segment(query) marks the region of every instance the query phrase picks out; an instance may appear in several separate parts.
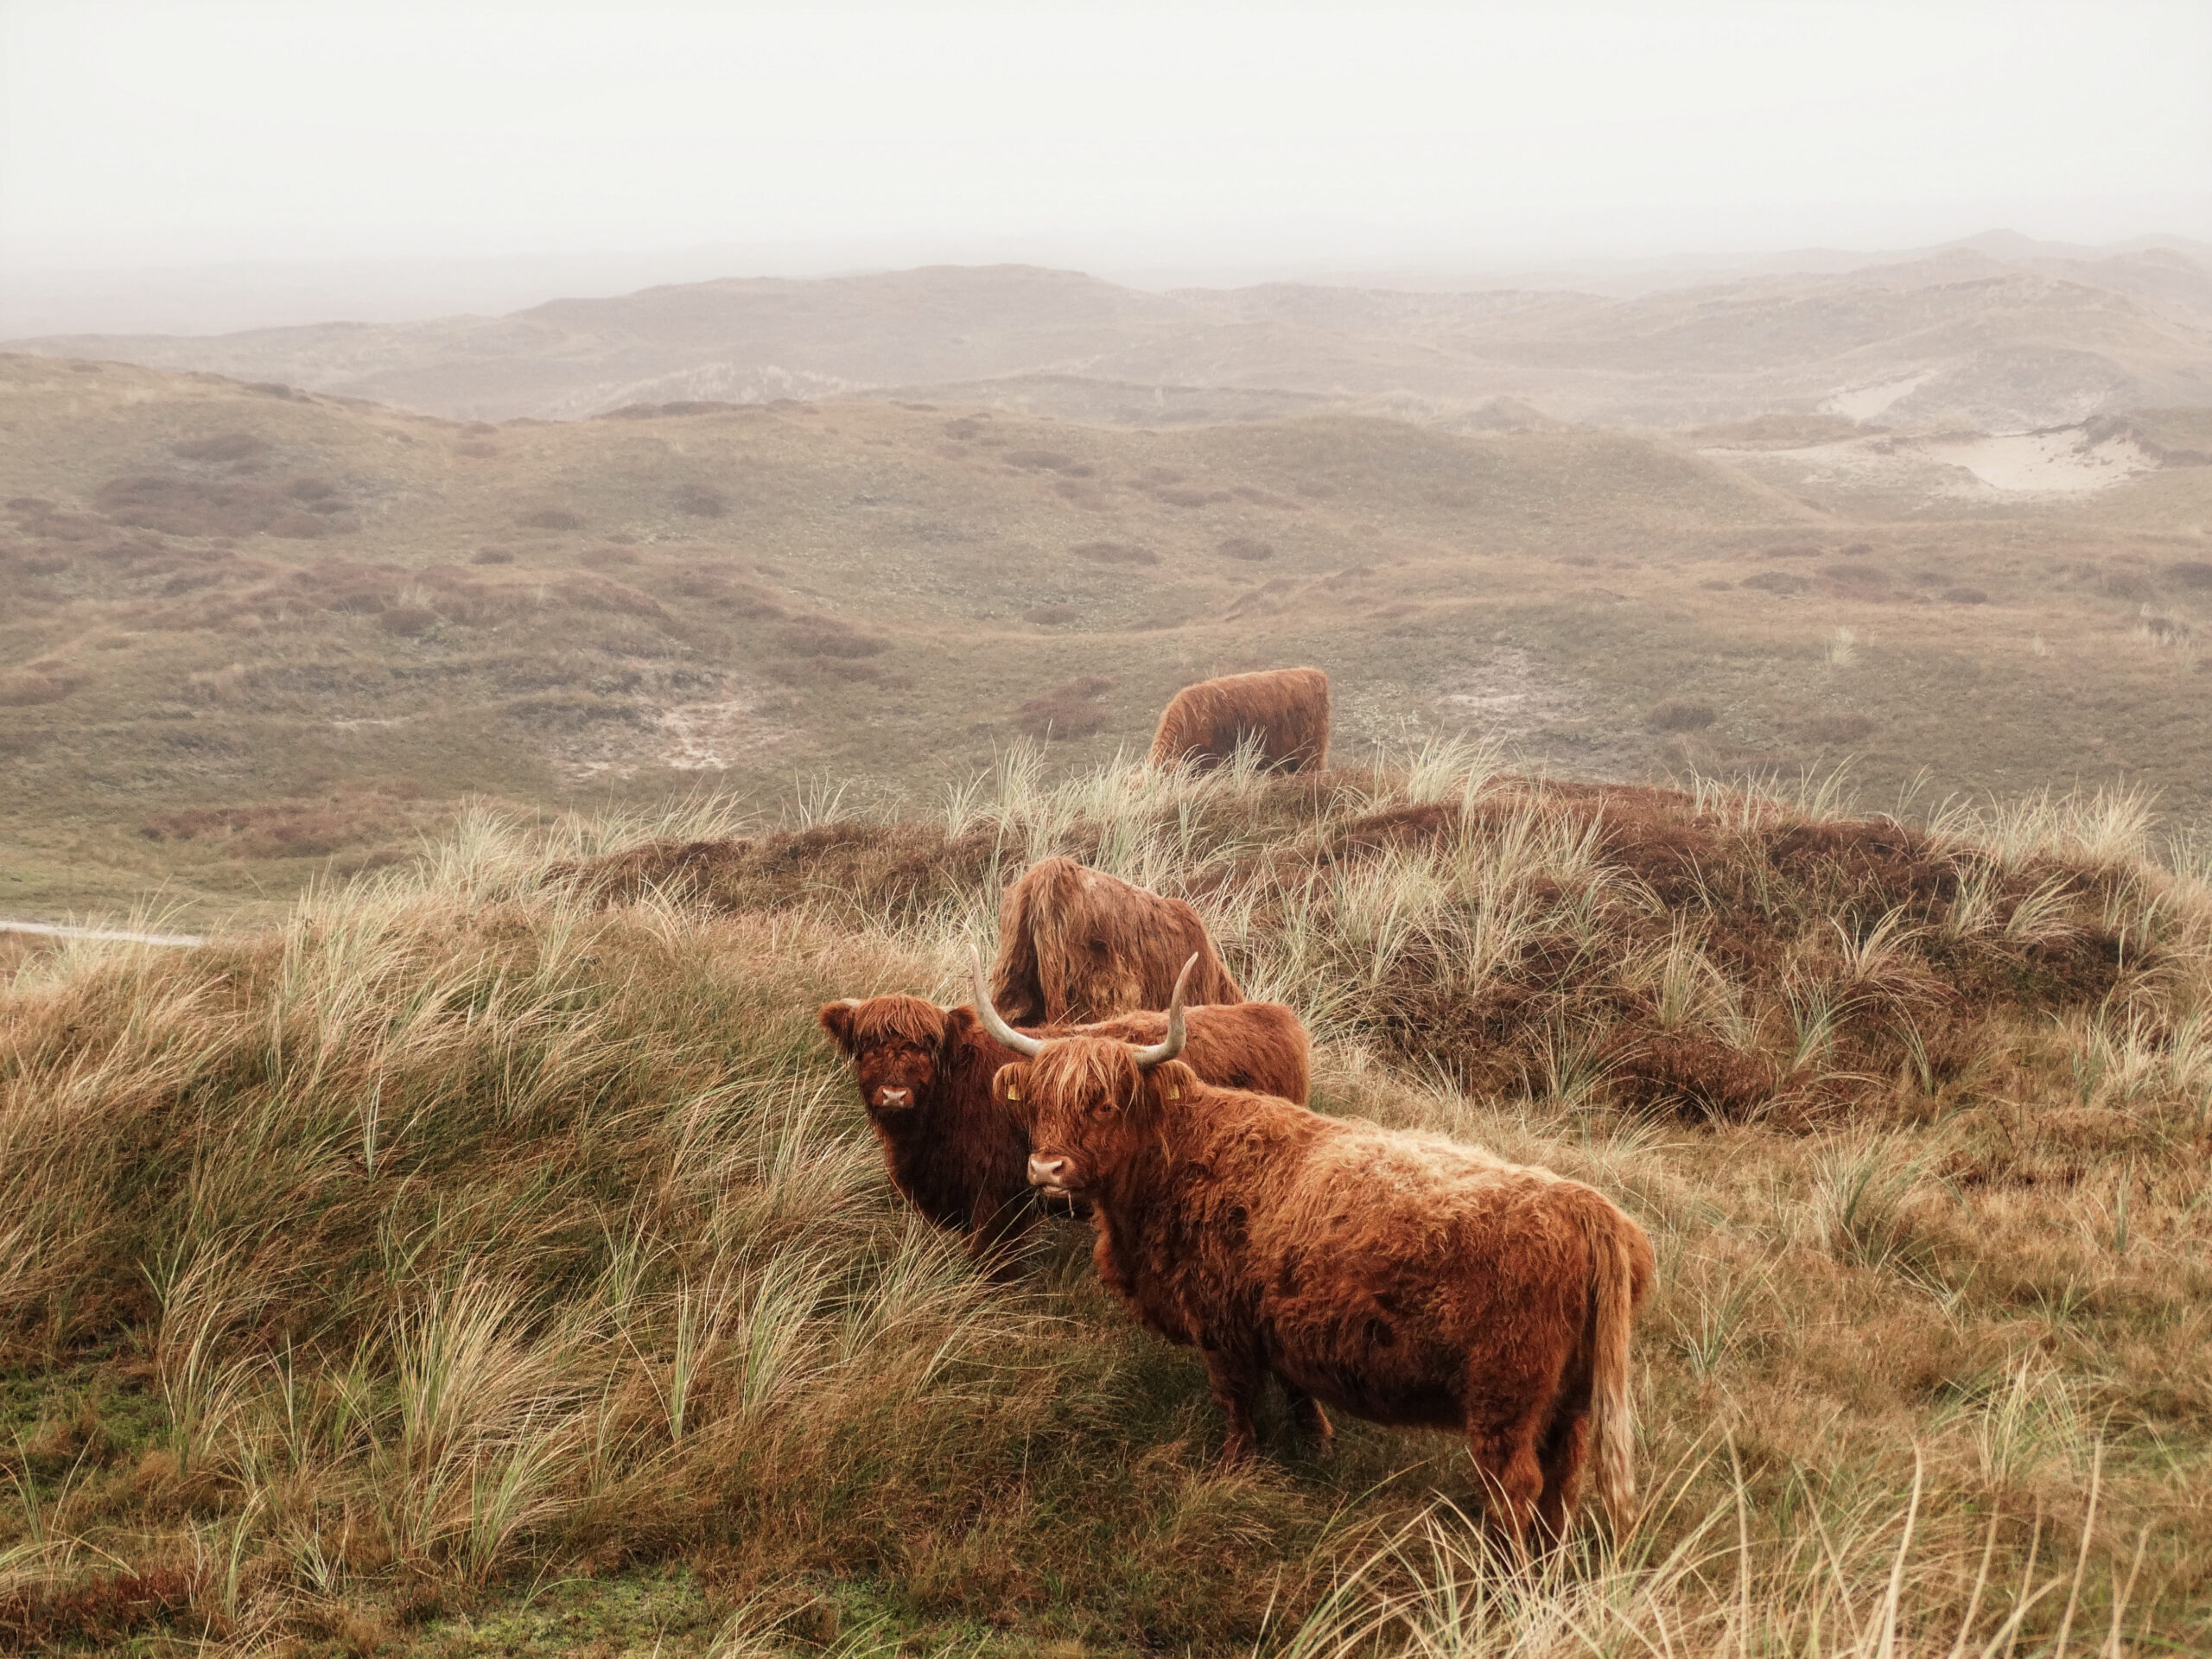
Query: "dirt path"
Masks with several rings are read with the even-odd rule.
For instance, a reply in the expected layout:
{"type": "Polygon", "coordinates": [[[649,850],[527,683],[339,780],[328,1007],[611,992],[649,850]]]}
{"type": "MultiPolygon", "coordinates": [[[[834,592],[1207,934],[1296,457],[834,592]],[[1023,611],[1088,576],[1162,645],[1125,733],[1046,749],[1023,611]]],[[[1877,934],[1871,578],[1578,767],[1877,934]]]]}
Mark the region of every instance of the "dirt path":
{"type": "Polygon", "coordinates": [[[98,940],[182,947],[199,947],[207,943],[203,936],[157,934],[82,927],[0,918],[0,933],[19,933],[60,938],[98,940]]]}

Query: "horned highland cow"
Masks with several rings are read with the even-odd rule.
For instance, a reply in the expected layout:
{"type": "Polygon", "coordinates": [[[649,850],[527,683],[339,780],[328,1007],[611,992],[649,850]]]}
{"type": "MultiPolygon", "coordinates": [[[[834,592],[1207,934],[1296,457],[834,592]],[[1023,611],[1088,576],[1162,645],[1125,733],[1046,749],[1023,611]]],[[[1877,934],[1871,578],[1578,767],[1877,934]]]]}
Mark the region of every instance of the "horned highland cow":
{"type": "MultiPolygon", "coordinates": [[[[1002,1273],[1012,1272],[1013,1249],[1034,1225],[1036,1205],[1027,1173],[1028,1123],[1020,1103],[1000,1099],[990,1086],[996,1070],[1017,1056],[987,1033],[973,1010],[901,995],[829,1002],[819,1011],[820,1024],[854,1064],[862,1100],[893,1184],[929,1220],[966,1234],[971,1255],[1002,1273]]],[[[1308,1042],[1303,1027],[1290,1009],[1271,1002],[1189,1010],[1187,1063],[1209,1080],[1304,1101],[1308,1087],[1308,1042]]],[[[1124,1042],[1160,1042],[1168,1028],[1164,1014],[1146,1011],[1083,1029],[1124,1042]]]]}
{"type": "Polygon", "coordinates": [[[1098,1021],[1141,1009],[1164,1010],[1183,962],[1195,952],[1200,960],[1189,988],[1193,1003],[1218,1005],[1241,1002],[1243,994],[1219,957],[1196,910],[1182,899],[1166,897],[1057,855],[1039,861],[1007,890],[1001,906],[998,950],[992,966],[991,989],[997,1011],[1017,1026],[1098,1021]]]}
{"type": "Polygon", "coordinates": [[[1182,1059],[1189,1029],[1179,995],[1172,1001],[1165,1038],[1148,1047],[1094,1033],[1033,1036],[1009,1031],[983,1000],[977,1010],[989,1033],[1026,1058],[1000,1072],[994,1092],[1020,1099],[1031,1121],[1030,1178],[1044,1192],[1089,1201],[1100,1276],[1155,1333],[1198,1348],[1228,1427],[1225,1457],[1236,1462],[1254,1454],[1253,1402],[1270,1372],[1282,1381],[1300,1427],[1327,1436],[1322,1403],[1388,1425],[1436,1427],[1464,1434],[1481,1478],[1491,1526],[1522,1548],[1532,1519],[1550,1541],[1566,1536],[1592,1457],[1597,1492],[1618,1529],[1634,1493],[1629,1332],[1654,1268],[1645,1232],[1592,1188],[1438,1137],[1327,1117],[1284,1100],[1205,1083],[1182,1059]]]}
{"type": "Polygon", "coordinates": [[[1305,667],[1224,676],[1185,687],[1172,699],[1162,714],[1148,757],[1148,765],[1163,768],[1187,760],[1209,770],[1231,759],[1246,740],[1256,740],[1262,764],[1290,771],[1318,770],[1326,765],[1331,708],[1328,675],[1318,669],[1305,667]]]}

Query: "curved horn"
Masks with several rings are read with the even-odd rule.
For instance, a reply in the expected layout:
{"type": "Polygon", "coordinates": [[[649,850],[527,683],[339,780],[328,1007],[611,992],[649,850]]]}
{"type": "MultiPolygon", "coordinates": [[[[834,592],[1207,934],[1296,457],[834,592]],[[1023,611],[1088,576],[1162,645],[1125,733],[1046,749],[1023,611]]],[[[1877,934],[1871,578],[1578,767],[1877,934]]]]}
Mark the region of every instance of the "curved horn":
{"type": "Polygon", "coordinates": [[[1045,1046],[1041,1040],[1020,1033],[1002,1020],[993,1003],[979,950],[971,944],[970,952],[974,982],[975,1005],[980,1019],[988,1034],[1003,1046],[1027,1058],[1034,1058],[1045,1046]]]}
{"type": "Polygon", "coordinates": [[[1147,1070],[1163,1062],[1176,1058],[1183,1050],[1186,1039],[1184,998],[1187,981],[1199,957],[1195,952],[1185,962],[1175,984],[1167,1012],[1167,1030],[1165,1040],[1158,1045],[1137,1049],[1134,1058],[1140,1071],[1147,1070]]]}

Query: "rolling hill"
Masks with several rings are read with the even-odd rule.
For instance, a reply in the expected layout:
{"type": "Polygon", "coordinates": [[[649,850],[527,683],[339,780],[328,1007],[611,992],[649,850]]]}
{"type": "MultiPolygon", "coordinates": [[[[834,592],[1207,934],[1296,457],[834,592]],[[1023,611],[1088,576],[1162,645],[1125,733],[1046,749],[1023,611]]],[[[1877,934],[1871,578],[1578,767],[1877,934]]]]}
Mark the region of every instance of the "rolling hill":
{"type": "Polygon", "coordinates": [[[1031,412],[1140,424],[1285,416],[1314,404],[1477,424],[1500,398],[1529,404],[1550,417],[1598,424],[1671,427],[1832,407],[1907,425],[2021,430],[2145,407],[2212,403],[2212,265],[2183,245],[2068,258],[2018,238],[1986,238],[1910,258],[1834,270],[1777,271],[1613,296],[1548,287],[1422,293],[1300,283],[1150,294],[1074,273],[1018,266],[947,267],[810,280],[728,280],[654,288],[616,298],[559,300],[502,317],[274,328],[214,337],[74,336],[16,342],[17,349],[277,382],[456,418],[575,418],[633,404],[872,394],[985,401],[1031,412]]]}
{"type": "Polygon", "coordinates": [[[576,423],[467,423],[200,375],[19,355],[0,360],[0,762],[8,772],[0,911],[48,917],[156,889],[198,911],[261,903],[319,871],[397,859],[472,794],[541,805],[647,800],[709,785],[762,804],[844,785],[926,801],[952,771],[1040,740],[1057,765],[1091,765],[1142,745],[1166,697],[1192,677],[1296,659],[1335,677],[1338,754],[1464,733],[1570,777],[1738,775],[1842,763],[1878,804],[1967,791],[2014,797],[2056,783],[2140,785],[2184,820],[2212,805],[2203,643],[2212,616],[2212,433],[2188,410],[2056,437],[2056,460],[1887,437],[1832,416],[1658,435],[1581,429],[1469,432],[1346,412],[1148,429],[887,399],[655,409],[576,423]],[[2014,487],[2047,462],[2084,485],[2069,493],[2014,487]]]}

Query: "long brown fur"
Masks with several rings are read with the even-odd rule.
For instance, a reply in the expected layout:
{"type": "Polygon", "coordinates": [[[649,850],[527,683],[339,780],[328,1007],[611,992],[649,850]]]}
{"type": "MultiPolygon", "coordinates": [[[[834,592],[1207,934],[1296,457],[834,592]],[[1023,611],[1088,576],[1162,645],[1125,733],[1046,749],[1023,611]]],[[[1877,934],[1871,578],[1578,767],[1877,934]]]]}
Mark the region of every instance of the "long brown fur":
{"type": "Polygon", "coordinates": [[[1232,1004],[1243,1001],[1242,990],[1220,958],[1196,910],[1185,901],[1158,894],[1061,856],[1041,859],[1006,891],[1001,907],[998,947],[990,974],[994,1004],[1014,1025],[1095,1022],[1142,1009],[1165,1010],[1183,964],[1193,953],[1200,957],[1188,986],[1188,1001],[1195,1004],[1232,1004]]]}
{"type": "Polygon", "coordinates": [[[1270,1372],[1281,1380],[1303,1424],[1326,1433],[1316,1401],[1386,1424],[1447,1428],[1465,1435],[1497,1527],[1520,1546],[1533,1519],[1554,1540],[1570,1527],[1593,1445],[1597,1493],[1618,1528],[1634,1495],[1628,1358],[1630,1322],[1654,1271],[1645,1232],[1592,1188],[1440,1138],[1324,1116],[1279,1098],[1210,1085],[1177,1060],[1141,1072],[1125,1043],[1070,1035],[999,1074],[1032,1112],[1032,1179],[1090,1204],[1100,1276],[1155,1333],[1199,1348],[1228,1426],[1226,1456],[1238,1461],[1253,1453],[1252,1404],[1270,1372]]]}
{"type": "MultiPolygon", "coordinates": [[[[965,1233],[972,1255],[1003,1270],[1036,1220],[1027,1166],[1030,1147],[1027,1109],[994,1092],[991,1079],[1015,1055],[986,1033],[971,1007],[943,1007],[918,997],[893,995],[830,1002],[819,1011],[820,1024],[854,1065],[861,1097],[894,1185],[932,1223],[965,1233]],[[905,1104],[885,1097],[903,1089],[905,1104]]],[[[1243,1002],[1189,1011],[1186,1056],[1198,1071],[1227,1085],[1264,1090],[1303,1101],[1308,1088],[1309,1050],[1305,1029],[1291,1010],[1277,1003],[1243,1002]]],[[[1122,1042],[1154,1043],[1166,1034],[1165,1014],[1139,1013],[1082,1029],[1122,1042]]]]}
{"type": "Polygon", "coordinates": [[[1294,772],[1324,767],[1329,743],[1331,704],[1328,677],[1319,669],[1303,667],[1220,677],[1188,686],[1176,695],[1163,711],[1147,760],[1154,766],[1169,766],[1188,759],[1208,769],[1232,758],[1243,741],[1256,734],[1263,763],[1294,772]]]}

